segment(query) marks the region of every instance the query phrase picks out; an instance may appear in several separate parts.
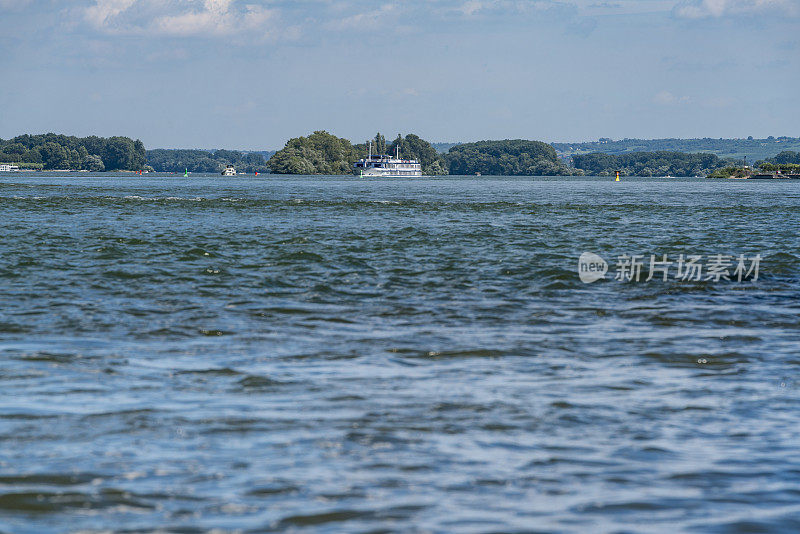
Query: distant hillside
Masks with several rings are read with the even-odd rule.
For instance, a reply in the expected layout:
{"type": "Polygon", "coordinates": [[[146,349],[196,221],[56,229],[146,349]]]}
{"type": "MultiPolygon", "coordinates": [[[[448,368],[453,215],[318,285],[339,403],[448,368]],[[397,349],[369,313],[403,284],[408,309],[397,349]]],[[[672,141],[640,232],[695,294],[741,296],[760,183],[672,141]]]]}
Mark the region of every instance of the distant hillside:
{"type": "Polygon", "coordinates": [[[259,154],[263,156],[265,160],[268,160],[278,151],[274,150],[263,150],[259,151],[242,151],[244,155],[245,154],[259,154]]]}
{"type": "Polygon", "coordinates": [[[739,160],[746,157],[749,163],[767,159],[775,156],[782,151],[792,150],[796,151],[800,150],[800,138],[770,136],[765,139],[755,139],[751,137],[746,139],[714,139],[710,138],[694,139],[656,139],[652,140],[634,139],[613,140],[609,139],[601,139],[595,142],[577,143],[551,143],[560,156],[571,156],[596,152],[617,155],[635,152],[655,152],[664,151],[694,153],[709,153],[714,154],[721,158],[739,160]]]}
{"type": "Polygon", "coordinates": [[[438,143],[431,143],[431,144],[438,154],[445,154],[453,147],[463,143],[452,143],[440,142],[438,143]]]}

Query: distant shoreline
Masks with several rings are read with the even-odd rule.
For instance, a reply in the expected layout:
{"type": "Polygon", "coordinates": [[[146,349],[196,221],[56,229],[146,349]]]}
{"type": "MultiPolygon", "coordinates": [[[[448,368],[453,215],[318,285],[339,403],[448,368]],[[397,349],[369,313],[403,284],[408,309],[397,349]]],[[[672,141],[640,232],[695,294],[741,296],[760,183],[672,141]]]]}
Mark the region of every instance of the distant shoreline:
{"type": "MultiPolygon", "coordinates": [[[[566,176],[579,175],[613,176],[618,170],[622,176],[741,177],[745,169],[766,165],[764,172],[796,172],[791,166],[800,164],[800,138],[782,136],[757,139],[668,138],[647,140],[602,138],[597,141],[574,143],[547,143],[522,139],[457,143],[430,143],[411,133],[389,142],[379,133],[372,142],[377,150],[398,151],[422,163],[426,175],[566,176]],[[734,169],[729,176],[719,176],[729,169],[734,169]],[[768,165],[785,165],[780,170],[768,165]]],[[[318,131],[306,137],[290,139],[282,150],[251,151],[186,149],[146,149],[141,141],[125,137],[104,138],[93,136],[81,138],[55,134],[23,135],[7,140],[0,139],[0,163],[22,167],[17,172],[58,172],[63,173],[116,172],[136,174],[162,173],[168,175],[216,173],[231,164],[240,175],[292,174],[345,175],[352,172],[353,163],[367,152],[367,143],[357,144],[324,131],[318,131]]]]}

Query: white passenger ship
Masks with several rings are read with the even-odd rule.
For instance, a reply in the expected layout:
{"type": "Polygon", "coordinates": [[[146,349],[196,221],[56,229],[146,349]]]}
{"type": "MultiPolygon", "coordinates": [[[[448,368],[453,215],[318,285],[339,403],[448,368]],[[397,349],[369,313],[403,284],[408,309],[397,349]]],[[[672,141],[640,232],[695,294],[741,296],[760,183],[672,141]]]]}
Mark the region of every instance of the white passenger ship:
{"type": "Polygon", "coordinates": [[[354,170],[355,174],[363,177],[422,177],[421,163],[415,159],[400,159],[399,148],[398,146],[395,157],[388,155],[372,155],[372,144],[369,143],[369,157],[361,159],[354,164],[354,170]]]}

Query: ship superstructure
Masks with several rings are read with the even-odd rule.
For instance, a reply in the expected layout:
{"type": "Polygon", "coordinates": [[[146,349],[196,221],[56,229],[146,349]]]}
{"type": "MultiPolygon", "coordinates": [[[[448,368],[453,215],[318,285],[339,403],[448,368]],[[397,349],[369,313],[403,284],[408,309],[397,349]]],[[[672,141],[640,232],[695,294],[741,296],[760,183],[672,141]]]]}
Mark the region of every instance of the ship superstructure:
{"type": "Polygon", "coordinates": [[[363,177],[418,177],[422,176],[422,171],[420,162],[415,159],[400,159],[399,146],[397,146],[395,157],[383,154],[382,155],[372,154],[372,144],[370,141],[369,146],[369,154],[367,158],[362,158],[354,164],[354,170],[355,174],[363,177]]]}

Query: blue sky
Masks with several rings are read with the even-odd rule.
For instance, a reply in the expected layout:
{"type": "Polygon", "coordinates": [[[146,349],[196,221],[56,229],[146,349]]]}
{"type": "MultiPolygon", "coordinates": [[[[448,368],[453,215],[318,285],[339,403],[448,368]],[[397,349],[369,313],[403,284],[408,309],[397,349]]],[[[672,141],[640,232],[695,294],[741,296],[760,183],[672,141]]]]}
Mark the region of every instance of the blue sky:
{"type": "Polygon", "coordinates": [[[800,135],[800,0],[442,0],[436,1],[286,0],[0,0],[0,137],[51,131],[76,135],[126,135],[142,139],[148,147],[276,149],[289,138],[322,129],[359,142],[379,131],[388,136],[412,132],[432,141],[520,138],[560,141],[590,140],[602,137],[728,137],[800,135]]]}

